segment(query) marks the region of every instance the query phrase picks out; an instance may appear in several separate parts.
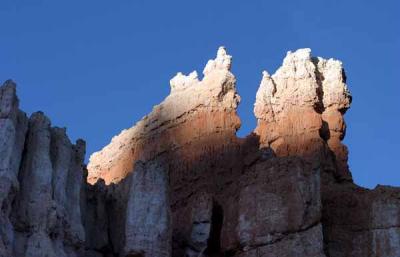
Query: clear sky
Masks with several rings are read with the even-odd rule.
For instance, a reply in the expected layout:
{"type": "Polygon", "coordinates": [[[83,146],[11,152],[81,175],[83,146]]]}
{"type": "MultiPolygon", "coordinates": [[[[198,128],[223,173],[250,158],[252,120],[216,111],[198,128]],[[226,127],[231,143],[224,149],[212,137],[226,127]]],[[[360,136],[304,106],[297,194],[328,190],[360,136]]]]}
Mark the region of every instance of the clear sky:
{"type": "Polygon", "coordinates": [[[237,78],[237,87],[242,99],[239,109],[242,125],[239,135],[247,135],[255,126],[256,122],[252,111],[256,93],[261,77],[261,71],[265,69],[272,73],[279,67],[287,51],[307,47],[311,48],[314,55],[342,60],[348,76],[348,84],[353,96],[353,105],[346,115],[348,129],[345,141],[350,151],[350,165],[355,181],[363,186],[374,187],[377,183],[400,186],[400,90],[399,86],[400,64],[400,1],[347,0],[269,1],[180,1],[122,0],[116,1],[90,0],[0,0],[0,80],[11,78],[17,82],[22,109],[30,113],[42,109],[51,119],[54,125],[67,127],[71,139],[84,138],[88,144],[88,155],[107,144],[112,136],[129,127],[146,114],[169,93],[169,80],[179,71],[187,73],[193,70],[201,72],[207,60],[214,57],[219,46],[224,44],[233,58],[233,72],[237,78]]]}

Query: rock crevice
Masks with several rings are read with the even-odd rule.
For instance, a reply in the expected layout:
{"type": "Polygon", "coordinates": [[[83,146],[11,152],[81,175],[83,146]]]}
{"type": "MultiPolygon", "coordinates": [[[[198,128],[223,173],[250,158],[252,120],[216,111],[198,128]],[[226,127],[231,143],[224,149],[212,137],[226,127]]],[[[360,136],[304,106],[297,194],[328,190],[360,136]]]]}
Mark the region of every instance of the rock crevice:
{"type": "Polygon", "coordinates": [[[85,143],[81,140],[71,144],[65,129],[52,127],[49,119],[41,112],[33,113],[30,118],[19,109],[15,83],[7,80],[0,89],[0,257],[62,256],[71,257],[211,257],[222,256],[239,257],[278,256],[393,257],[400,256],[400,188],[379,186],[373,190],[362,188],[354,184],[347,163],[347,147],[342,143],[346,129],[344,114],[350,106],[351,100],[342,63],[338,60],[313,57],[309,48],[287,53],[280,68],[272,76],[264,70],[254,106],[257,126],[251,134],[244,138],[235,136],[241,124],[236,110],[240,101],[236,88],[236,78],[231,71],[232,59],[224,47],[220,47],[215,58],[207,62],[203,71],[204,76],[201,80],[195,70],[188,75],[179,73],[170,80],[170,94],[146,116],[132,127],[123,131],[100,151],[91,155],[88,166],[84,166],[85,143]]]}

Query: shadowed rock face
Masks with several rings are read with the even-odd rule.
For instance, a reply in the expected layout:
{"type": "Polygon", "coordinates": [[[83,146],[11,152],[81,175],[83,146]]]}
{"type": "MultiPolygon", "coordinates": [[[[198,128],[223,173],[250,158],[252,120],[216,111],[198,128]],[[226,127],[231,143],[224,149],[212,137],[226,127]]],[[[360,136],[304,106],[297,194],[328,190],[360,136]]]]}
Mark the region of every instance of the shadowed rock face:
{"type": "MultiPolygon", "coordinates": [[[[113,182],[117,183],[133,170],[134,163],[138,160],[146,161],[164,152],[170,152],[189,144],[196,140],[206,140],[209,135],[222,134],[226,134],[233,138],[236,131],[240,126],[240,121],[235,111],[240,99],[236,91],[235,84],[236,80],[233,74],[229,71],[231,56],[227,55],[224,48],[220,48],[216,60],[210,60],[204,70],[205,77],[199,82],[196,70],[187,76],[179,73],[170,81],[171,87],[171,94],[160,104],[155,106],[152,112],[131,128],[123,131],[112,139],[112,142],[101,151],[91,155],[88,167],[89,172],[88,179],[89,183],[93,183],[101,177],[108,184],[113,182]]],[[[187,157],[191,158],[198,153],[187,152],[187,157]]],[[[224,135],[220,135],[220,139],[225,140],[224,135]]],[[[200,149],[195,152],[201,152],[204,150],[200,149]]]]}
{"type": "Polygon", "coordinates": [[[245,138],[237,138],[236,131],[241,126],[236,110],[240,100],[235,84],[236,78],[231,72],[232,58],[221,46],[215,59],[208,62],[203,71],[204,76],[201,80],[195,71],[186,76],[179,72],[170,82],[171,91],[168,97],[133,127],[125,130],[113,138],[110,144],[91,156],[87,169],[82,165],[84,150],[83,142],[72,145],[62,128],[50,128],[50,121],[41,113],[33,114],[29,120],[18,108],[14,84],[7,81],[0,91],[0,153],[0,186],[1,196],[0,256],[12,256],[175,257],[228,256],[232,257],[321,256],[358,257],[371,256],[400,257],[400,189],[380,186],[373,190],[361,188],[353,183],[347,164],[347,149],[341,142],[345,134],[344,112],[350,107],[351,97],[346,85],[346,78],[340,61],[311,56],[309,48],[288,52],[281,67],[271,76],[265,70],[256,97],[254,112],[259,122],[253,133],[245,138]]]}
{"type": "Polygon", "coordinates": [[[80,206],[83,175],[82,171],[85,151],[85,144],[82,140],[78,140],[75,145],[70,142],[64,129],[52,127],[49,120],[42,112],[33,113],[29,119],[24,113],[18,109],[18,100],[16,96],[16,85],[11,81],[6,81],[0,89],[0,200],[1,207],[0,216],[0,256],[4,257],[15,256],[80,256],[84,249],[85,235],[83,225],[81,221],[82,215],[80,206]]]}

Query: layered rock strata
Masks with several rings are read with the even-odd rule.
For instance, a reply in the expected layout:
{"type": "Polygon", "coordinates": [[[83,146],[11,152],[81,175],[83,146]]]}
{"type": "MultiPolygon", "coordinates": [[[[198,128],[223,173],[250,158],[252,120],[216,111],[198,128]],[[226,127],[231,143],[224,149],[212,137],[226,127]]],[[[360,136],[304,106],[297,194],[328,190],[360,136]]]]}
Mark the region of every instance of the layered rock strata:
{"type": "Polygon", "coordinates": [[[252,134],[242,139],[235,135],[241,124],[236,110],[240,101],[236,88],[236,80],[231,71],[232,58],[221,46],[215,59],[206,63],[201,80],[195,71],[186,76],[179,72],[170,82],[171,92],[152,112],[133,126],[113,138],[110,144],[91,156],[87,169],[82,165],[84,148],[82,140],[72,146],[63,129],[51,128],[49,120],[41,113],[33,114],[29,120],[23,112],[19,111],[14,84],[8,81],[0,90],[0,151],[2,158],[0,164],[1,201],[0,256],[175,257],[226,256],[235,257],[350,256],[355,257],[374,256],[389,257],[400,256],[400,189],[381,185],[372,191],[354,185],[347,163],[347,148],[342,143],[346,128],[343,115],[350,106],[351,96],[346,85],[346,78],[341,61],[312,57],[310,49],[288,52],[281,67],[272,75],[264,71],[253,111],[259,123],[252,134]]]}
{"type": "Polygon", "coordinates": [[[400,256],[399,210],[400,206],[400,190],[395,188],[380,186],[373,190],[361,188],[352,183],[352,179],[347,163],[347,148],[341,142],[345,135],[345,124],[343,115],[350,106],[351,97],[345,83],[346,78],[341,62],[333,59],[326,60],[312,57],[310,49],[302,49],[293,53],[289,52],[284,60],[283,64],[272,77],[265,71],[258,93],[255,108],[255,114],[258,119],[258,125],[255,131],[260,137],[260,144],[272,148],[278,156],[285,156],[294,155],[299,156],[319,167],[321,179],[322,219],[325,254],[331,256],[400,256]]]}
{"type": "MultiPolygon", "coordinates": [[[[145,161],[151,159],[164,152],[171,152],[190,144],[195,140],[208,141],[210,135],[215,136],[222,144],[227,144],[235,138],[235,132],[240,126],[240,121],[235,111],[240,100],[235,88],[235,76],[230,72],[231,58],[226,52],[224,48],[219,48],[216,60],[210,60],[204,69],[204,78],[200,81],[195,70],[188,77],[179,72],[170,82],[172,92],[161,104],[154,106],[153,111],[131,128],[123,131],[112,139],[112,142],[101,151],[91,155],[88,166],[89,174],[88,179],[89,183],[94,183],[99,178],[105,179],[106,184],[117,183],[132,171],[135,161],[140,160],[145,161]]],[[[203,148],[195,151],[187,151],[183,153],[189,159],[203,152],[203,148]]],[[[215,141],[215,147],[220,146],[215,141]]]]}
{"type": "MultiPolygon", "coordinates": [[[[111,143],[101,151],[92,155],[89,165],[89,182],[93,183],[100,178],[107,184],[112,183],[109,199],[122,199],[114,189],[125,185],[137,163],[154,161],[161,157],[167,159],[172,238],[172,255],[164,256],[396,256],[398,249],[397,218],[393,218],[384,226],[373,225],[370,219],[351,223],[358,224],[358,229],[343,225],[339,222],[347,216],[358,216],[353,210],[372,212],[377,209],[367,199],[373,196],[389,204],[379,203],[381,212],[386,212],[398,217],[398,190],[385,188],[372,191],[354,186],[347,164],[347,149],[341,142],[345,134],[344,114],[351,104],[351,97],[346,85],[346,79],[341,61],[312,57],[310,49],[301,49],[295,52],[288,52],[281,67],[271,76],[265,71],[257,94],[254,112],[259,122],[254,133],[243,139],[234,136],[241,123],[235,112],[240,99],[235,88],[235,79],[230,70],[232,58],[221,47],[215,60],[209,61],[204,70],[204,78],[199,80],[197,73],[193,72],[187,76],[179,73],[171,81],[171,94],[148,115],[133,127],[114,137],[111,143]],[[345,201],[351,198],[356,207],[345,201]],[[370,249],[361,252],[355,249],[370,249]],[[384,229],[376,234],[378,228],[384,229]],[[352,196],[343,197],[344,193],[352,196]]],[[[122,234],[125,244],[135,244],[122,234]]],[[[142,250],[142,256],[150,256],[147,250],[142,250]]],[[[133,212],[124,212],[129,216],[133,212]]]]}

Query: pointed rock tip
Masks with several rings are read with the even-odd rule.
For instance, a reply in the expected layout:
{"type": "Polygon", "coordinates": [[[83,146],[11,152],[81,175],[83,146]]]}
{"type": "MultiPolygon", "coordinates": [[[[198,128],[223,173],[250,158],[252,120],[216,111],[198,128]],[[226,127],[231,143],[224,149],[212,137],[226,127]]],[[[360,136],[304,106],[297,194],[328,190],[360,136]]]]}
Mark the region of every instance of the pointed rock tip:
{"type": "Polygon", "coordinates": [[[10,94],[10,93],[15,95],[16,97],[16,84],[13,80],[9,79],[5,81],[4,82],[4,83],[0,85],[0,90],[3,92],[9,92],[6,94],[10,94]]]}
{"type": "Polygon", "coordinates": [[[8,86],[16,87],[16,83],[11,79],[8,79],[1,85],[5,87],[8,86]]]}
{"type": "Polygon", "coordinates": [[[227,52],[225,46],[220,46],[218,49],[216,58],[208,61],[203,71],[203,73],[205,76],[210,73],[216,70],[226,70],[230,71],[231,68],[232,56],[227,54],[227,52]]]}
{"type": "Polygon", "coordinates": [[[217,51],[217,57],[220,56],[226,56],[227,54],[226,47],[224,46],[220,46],[217,51]]]}
{"type": "Polygon", "coordinates": [[[198,74],[196,70],[193,71],[187,76],[192,79],[197,79],[198,78],[198,74]]]}
{"type": "Polygon", "coordinates": [[[51,122],[49,118],[41,111],[39,111],[32,113],[32,115],[30,117],[30,122],[37,123],[45,124],[45,126],[50,126],[51,124],[51,122]]]}
{"type": "Polygon", "coordinates": [[[80,138],[79,138],[75,141],[77,146],[78,145],[86,146],[86,141],[84,139],[80,138]]]}
{"type": "Polygon", "coordinates": [[[272,76],[267,72],[269,71],[263,70],[262,73],[263,77],[266,77],[267,78],[272,76]]]}
{"type": "Polygon", "coordinates": [[[78,156],[77,157],[81,163],[82,161],[83,163],[86,153],[86,141],[80,138],[75,141],[75,147],[74,147],[76,152],[78,156]]]}

